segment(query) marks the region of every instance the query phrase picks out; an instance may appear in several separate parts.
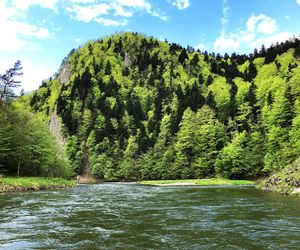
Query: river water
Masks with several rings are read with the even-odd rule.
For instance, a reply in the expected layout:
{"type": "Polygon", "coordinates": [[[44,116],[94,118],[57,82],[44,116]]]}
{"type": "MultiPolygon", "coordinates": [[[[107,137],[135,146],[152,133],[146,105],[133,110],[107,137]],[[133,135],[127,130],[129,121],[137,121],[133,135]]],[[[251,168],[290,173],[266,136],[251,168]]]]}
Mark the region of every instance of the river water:
{"type": "Polygon", "coordinates": [[[287,197],[263,192],[251,187],[154,187],[131,184],[110,183],[94,185],[80,185],[73,189],[66,190],[11,194],[0,196],[0,249],[140,249],[289,249],[300,249],[300,198],[287,197]]]}

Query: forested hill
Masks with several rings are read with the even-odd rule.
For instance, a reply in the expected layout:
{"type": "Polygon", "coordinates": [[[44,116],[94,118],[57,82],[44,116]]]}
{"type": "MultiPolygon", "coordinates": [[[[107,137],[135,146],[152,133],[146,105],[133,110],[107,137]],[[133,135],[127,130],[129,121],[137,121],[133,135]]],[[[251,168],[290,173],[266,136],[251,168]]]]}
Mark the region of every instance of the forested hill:
{"type": "Polygon", "coordinates": [[[209,177],[218,175],[231,178],[255,178],[280,169],[300,156],[300,39],[294,39],[267,49],[263,47],[249,56],[232,54],[223,56],[195,51],[192,47],[184,48],[177,44],[165,42],[135,33],[122,33],[99,40],[89,42],[77,50],[72,50],[63,63],[56,77],[47,81],[32,95],[31,102],[32,109],[45,115],[53,122],[61,120],[61,131],[66,141],[65,148],[76,174],[90,173],[105,180],[130,179],[164,179],[209,177]]]}

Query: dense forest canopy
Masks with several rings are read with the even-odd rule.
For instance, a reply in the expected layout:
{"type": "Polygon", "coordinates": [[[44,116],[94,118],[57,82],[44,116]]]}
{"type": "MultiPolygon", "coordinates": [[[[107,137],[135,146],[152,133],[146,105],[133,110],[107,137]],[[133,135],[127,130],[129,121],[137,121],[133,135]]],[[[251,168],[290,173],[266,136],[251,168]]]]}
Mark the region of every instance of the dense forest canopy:
{"type": "Polygon", "coordinates": [[[196,51],[192,47],[184,48],[177,44],[159,41],[155,38],[127,32],[92,41],[76,50],[72,50],[63,62],[58,74],[53,78],[46,81],[32,94],[30,104],[33,110],[41,114],[50,121],[52,116],[57,116],[60,121],[66,152],[75,173],[80,174],[90,174],[107,180],[130,179],[158,179],[197,178],[217,176],[232,178],[255,178],[280,169],[297,158],[300,154],[300,40],[295,38],[267,49],[263,46],[260,51],[255,50],[252,55],[225,55],[196,51]]]}

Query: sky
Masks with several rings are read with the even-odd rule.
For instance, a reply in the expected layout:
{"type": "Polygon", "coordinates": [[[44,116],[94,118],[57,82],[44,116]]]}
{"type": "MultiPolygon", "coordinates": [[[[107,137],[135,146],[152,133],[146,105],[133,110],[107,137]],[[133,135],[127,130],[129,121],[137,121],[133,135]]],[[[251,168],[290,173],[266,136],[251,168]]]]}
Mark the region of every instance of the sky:
{"type": "Polygon", "coordinates": [[[28,92],[38,88],[42,81],[57,72],[62,61],[73,48],[77,48],[87,41],[100,38],[123,31],[130,31],[137,32],[163,40],[178,43],[185,47],[189,45],[202,51],[221,53],[251,53],[256,48],[260,49],[262,44],[268,47],[272,44],[286,40],[294,36],[298,37],[300,33],[300,0],[0,0],[0,74],[2,74],[19,59],[23,67],[22,87],[28,92]]]}

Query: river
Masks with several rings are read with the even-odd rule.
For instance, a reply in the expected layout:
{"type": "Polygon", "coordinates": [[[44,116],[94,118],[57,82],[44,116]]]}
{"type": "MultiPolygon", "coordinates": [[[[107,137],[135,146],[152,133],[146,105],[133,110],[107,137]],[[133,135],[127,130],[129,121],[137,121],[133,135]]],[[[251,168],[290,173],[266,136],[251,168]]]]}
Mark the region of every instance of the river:
{"type": "Polygon", "coordinates": [[[66,190],[19,193],[8,194],[0,196],[0,249],[140,249],[291,249],[300,249],[300,198],[290,197],[261,192],[253,187],[156,187],[133,184],[109,183],[94,185],[80,185],[73,189],[66,190]]]}

